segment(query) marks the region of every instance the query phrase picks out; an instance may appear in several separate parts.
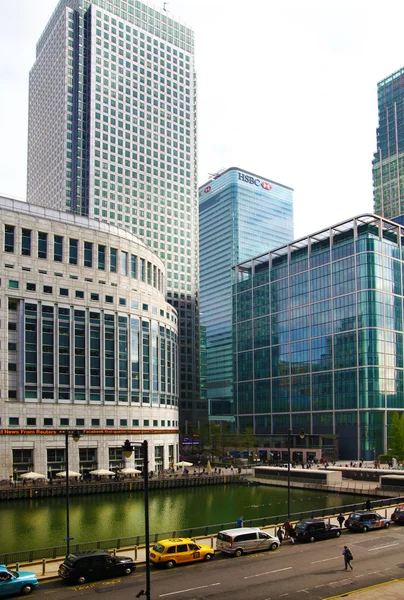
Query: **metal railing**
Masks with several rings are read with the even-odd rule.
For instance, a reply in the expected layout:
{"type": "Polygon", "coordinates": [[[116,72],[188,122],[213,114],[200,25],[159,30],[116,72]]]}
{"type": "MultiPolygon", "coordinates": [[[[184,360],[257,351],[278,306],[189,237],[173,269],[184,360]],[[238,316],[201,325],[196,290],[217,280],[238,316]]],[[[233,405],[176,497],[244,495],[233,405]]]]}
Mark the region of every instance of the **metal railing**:
{"type": "MultiPolygon", "coordinates": [[[[43,559],[54,559],[64,556],[66,547],[65,545],[53,547],[0,554],[0,564],[26,563],[33,562],[43,559]]],[[[108,550],[139,547],[145,543],[145,535],[81,543],[70,543],[71,553],[95,549],[108,549],[108,550]]],[[[151,534],[149,542],[152,544],[159,540],[169,537],[186,537],[191,538],[216,536],[218,531],[235,527],[234,521],[227,523],[223,523],[172,531],[160,532],[151,534]]],[[[345,514],[364,509],[364,502],[354,504],[310,510],[291,514],[291,521],[295,522],[302,519],[313,518],[330,518],[341,513],[345,514]]],[[[244,520],[244,527],[263,527],[276,526],[287,520],[287,514],[244,520]]],[[[383,499],[379,497],[372,502],[374,508],[378,509],[404,502],[404,496],[383,499]]]]}

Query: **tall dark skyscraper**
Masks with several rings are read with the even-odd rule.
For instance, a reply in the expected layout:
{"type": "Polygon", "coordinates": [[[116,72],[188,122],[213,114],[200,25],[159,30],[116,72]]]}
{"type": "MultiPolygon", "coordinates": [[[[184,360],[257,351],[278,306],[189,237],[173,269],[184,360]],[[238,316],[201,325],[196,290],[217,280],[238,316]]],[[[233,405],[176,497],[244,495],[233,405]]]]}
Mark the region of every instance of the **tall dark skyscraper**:
{"type": "MultiPolygon", "coordinates": [[[[180,422],[196,422],[206,419],[207,407],[199,396],[198,221],[196,130],[196,84],[193,31],[172,18],[169,12],[157,10],[136,0],[60,0],[37,45],[36,59],[30,74],[27,198],[29,202],[93,218],[128,230],[138,236],[163,259],[166,267],[168,301],[178,310],[179,325],[180,370],[179,374],[180,422]]],[[[147,280],[154,275],[146,270],[142,276],[147,280]]],[[[150,355],[160,350],[150,347],[150,355]]]]}
{"type": "Polygon", "coordinates": [[[379,124],[377,130],[377,149],[374,155],[373,164],[374,212],[386,218],[391,219],[404,213],[404,67],[378,83],[378,104],[379,124]]]}

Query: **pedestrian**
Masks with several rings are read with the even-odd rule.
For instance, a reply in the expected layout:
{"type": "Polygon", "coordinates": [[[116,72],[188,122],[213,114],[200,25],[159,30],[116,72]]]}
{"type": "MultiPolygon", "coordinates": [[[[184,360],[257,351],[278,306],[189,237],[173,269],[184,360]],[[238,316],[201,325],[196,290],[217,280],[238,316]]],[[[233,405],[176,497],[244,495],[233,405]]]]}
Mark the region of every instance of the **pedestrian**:
{"type": "Polygon", "coordinates": [[[285,539],[289,538],[290,536],[291,524],[289,520],[288,520],[284,522],[283,526],[285,533],[285,539]]]}
{"type": "Polygon", "coordinates": [[[236,524],[237,528],[242,528],[243,526],[243,516],[241,516],[237,519],[236,524]]]}
{"type": "Polygon", "coordinates": [[[367,511],[370,511],[371,509],[371,503],[370,499],[368,499],[365,504],[365,507],[367,511]]]}
{"type": "Polygon", "coordinates": [[[340,527],[342,528],[343,525],[345,521],[345,519],[341,512],[337,517],[337,521],[338,521],[340,527]]]}
{"type": "Polygon", "coordinates": [[[282,544],[284,535],[284,533],[281,527],[279,527],[276,534],[279,540],[280,544],[282,544]]]}
{"type": "Polygon", "coordinates": [[[352,559],[353,561],[353,556],[351,550],[347,547],[349,546],[344,546],[343,557],[344,555],[345,570],[347,570],[349,565],[351,570],[353,570],[353,566],[351,564],[352,559]]]}
{"type": "Polygon", "coordinates": [[[290,539],[290,543],[293,544],[295,543],[296,533],[295,529],[294,529],[293,525],[290,525],[290,529],[289,533],[290,539]]]}
{"type": "Polygon", "coordinates": [[[9,477],[9,484],[11,488],[13,485],[13,477],[11,474],[9,477]]]}

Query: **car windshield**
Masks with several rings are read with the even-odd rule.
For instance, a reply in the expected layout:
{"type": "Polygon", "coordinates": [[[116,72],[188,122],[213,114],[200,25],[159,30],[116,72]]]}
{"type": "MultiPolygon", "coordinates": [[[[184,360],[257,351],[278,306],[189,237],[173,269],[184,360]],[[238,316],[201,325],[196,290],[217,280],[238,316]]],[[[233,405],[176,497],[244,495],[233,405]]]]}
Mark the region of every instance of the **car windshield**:
{"type": "Polygon", "coordinates": [[[398,508],[396,508],[394,512],[397,513],[404,513],[404,508],[402,507],[398,508]]]}
{"type": "Polygon", "coordinates": [[[164,546],[161,544],[157,543],[153,546],[153,550],[157,552],[162,553],[164,550],[164,546]]]}
{"type": "Polygon", "coordinates": [[[224,533],[219,532],[217,538],[222,541],[227,542],[231,542],[231,537],[228,535],[224,533]]]}
{"type": "Polygon", "coordinates": [[[296,530],[300,530],[303,531],[307,529],[307,523],[304,523],[298,522],[295,527],[296,530]]]}
{"type": "Polygon", "coordinates": [[[361,516],[360,514],[356,513],[352,513],[349,517],[350,519],[355,520],[360,520],[361,516]]]}

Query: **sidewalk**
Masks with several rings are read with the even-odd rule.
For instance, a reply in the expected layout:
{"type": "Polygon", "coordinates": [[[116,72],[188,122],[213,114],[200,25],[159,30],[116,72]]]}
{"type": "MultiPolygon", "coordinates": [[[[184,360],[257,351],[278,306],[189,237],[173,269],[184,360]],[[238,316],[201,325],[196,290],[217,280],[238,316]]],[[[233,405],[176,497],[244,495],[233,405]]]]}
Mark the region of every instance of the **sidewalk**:
{"type": "Polygon", "coordinates": [[[383,597],[383,600],[402,600],[404,597],[404,579],[400,579],[395,581],[383,583],[356,591],[345,592],[336,596],[329,597],[325,600],[335,600],[348,597],[354,600],[379,600],[383,597]]]}

